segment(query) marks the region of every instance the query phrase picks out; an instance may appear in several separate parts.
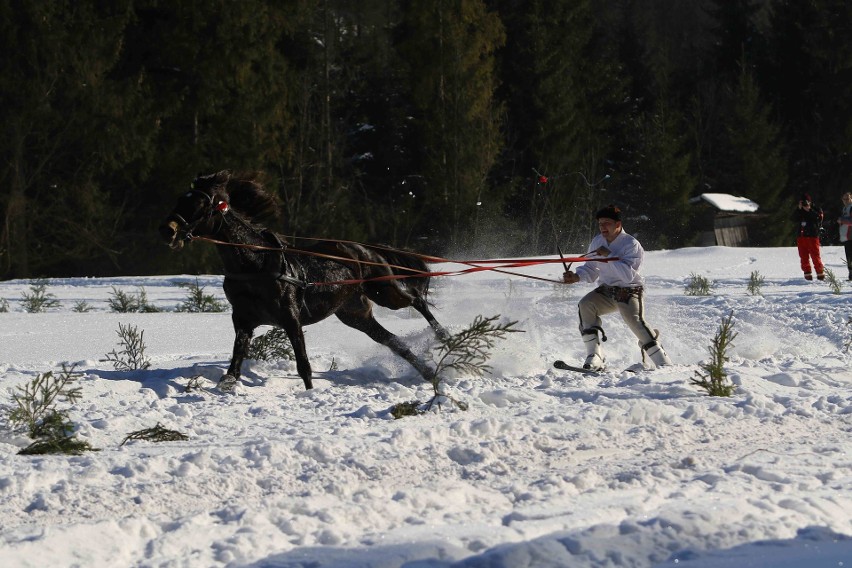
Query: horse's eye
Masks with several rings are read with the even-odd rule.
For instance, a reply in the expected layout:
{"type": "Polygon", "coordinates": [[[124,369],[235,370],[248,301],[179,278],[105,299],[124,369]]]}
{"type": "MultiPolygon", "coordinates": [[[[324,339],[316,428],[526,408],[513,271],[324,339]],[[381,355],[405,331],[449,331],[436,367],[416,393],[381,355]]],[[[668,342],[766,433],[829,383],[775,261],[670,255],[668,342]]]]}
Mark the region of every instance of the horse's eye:
{"type": "Polygon", "coordinates": [[[192,192],[187,192],[189,193],[185,194],[185,197],[190,197],[192,196],[192,192]]]}
{"type": "Polygon", "coordinates": [[[195,183],[194,181],[190,183],[190,188],[193,189],[195,188],[195,183]]]}

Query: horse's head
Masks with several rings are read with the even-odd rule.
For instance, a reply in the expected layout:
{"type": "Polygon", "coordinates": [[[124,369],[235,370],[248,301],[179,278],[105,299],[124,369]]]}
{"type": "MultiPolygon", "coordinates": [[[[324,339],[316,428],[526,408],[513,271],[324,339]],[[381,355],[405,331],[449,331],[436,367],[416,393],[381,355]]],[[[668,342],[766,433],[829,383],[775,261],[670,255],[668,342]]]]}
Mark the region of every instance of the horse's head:
{"type": "Polygon", "coordinates": [[[230,207],[226,186],[231,176],[230,172],[226,170],[214,174],[206,175],[199,175],[192,183],[189,191],[179,197],[176,207],[168,216],[159,231],[166,243],[173,249],[180,249],[185,242],[195,236],[209,236],[215,233],[221,225],[221,216],[228,212],[230,207]]]}

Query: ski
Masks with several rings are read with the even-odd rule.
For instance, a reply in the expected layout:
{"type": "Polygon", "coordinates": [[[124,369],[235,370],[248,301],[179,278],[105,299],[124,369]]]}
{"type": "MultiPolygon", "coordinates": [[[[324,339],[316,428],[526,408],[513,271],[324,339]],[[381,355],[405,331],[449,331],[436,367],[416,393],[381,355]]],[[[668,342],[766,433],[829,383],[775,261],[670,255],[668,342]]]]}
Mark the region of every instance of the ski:
{"type": "Polygon", "coordinates": [[[553,367],[562,370],[577,372],[584,374],[591,375],[597,375],[603,370],[595,370],[587,369],[580,367],[570,365],[561,360],[558,360],[553,363],[553,367]]]}
{"type": "MultiPolygon", "coordinates": [[[[557,369],[581,373],[588,375],[598,375],[607,370],[606,369],[592,370],[570,365],[561,360],[558,360],[553,363],[553,367],[557,369]]],[[[622,372],[637,373],[637,372],[647,370],[639,366],[632,366],[624,369],[622,372]]]]}

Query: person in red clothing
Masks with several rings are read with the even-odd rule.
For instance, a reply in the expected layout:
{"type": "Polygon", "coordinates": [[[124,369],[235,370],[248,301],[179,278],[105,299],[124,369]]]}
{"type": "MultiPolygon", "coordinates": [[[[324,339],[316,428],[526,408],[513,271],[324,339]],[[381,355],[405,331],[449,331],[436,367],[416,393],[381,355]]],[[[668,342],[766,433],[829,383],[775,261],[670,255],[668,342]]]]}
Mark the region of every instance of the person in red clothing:
{"type": "Polygon", "coordinates": [[[811,262],[813,267],[816,272],[818,280],[825,280],[824,267],[821,259],[819,238],[821,225],[823,218],[823,211],[814,205],[810,195],[806,193],[801,198],[798,204],[798,208],[794,211],[792,218],[797,224],[797,245],[802,269],[805,280],[812,280],[811,262]]]}

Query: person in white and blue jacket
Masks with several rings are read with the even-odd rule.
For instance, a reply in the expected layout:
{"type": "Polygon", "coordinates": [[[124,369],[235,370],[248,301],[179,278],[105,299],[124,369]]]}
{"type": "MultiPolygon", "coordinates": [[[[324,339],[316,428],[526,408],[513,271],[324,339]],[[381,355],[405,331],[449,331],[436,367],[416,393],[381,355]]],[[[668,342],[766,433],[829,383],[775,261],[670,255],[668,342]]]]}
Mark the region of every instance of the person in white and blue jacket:
{"type": "Polygon", "coordinates": [[[581,282],[598,282],[599,286],[579,301],[579,325],[581,334],[588,354],[582,367],[592,370],[600,370],[606,367],[601,343],[607,339],[602,326],[601,316],[618,311],[625,322],[638,339],[642,350],[657,367],[673,364],[658,340],[658,332],[650,327],[645,320],[643,299],[644,281],[639,272],[644,258],[644,250],[639,241],[623,230],[621,211],[611,204],[596,213],[600,234],[594,237],[589,247],[589,253],[601,258],[608,257],[617,259],[609,262],[589,261],[578,267],[576,272],[569,270],[564,273],[563,282],[570,284],[581,282]]]}
{"type": "Polygon", "coordinates": [[[838,218],[839,230],[839,241],[843,244],[845,251],[845,255],[848,271],[848,280],[852,282],[852,192],[844,192],[841,197],[843,204],[841,216],[838,218]]]}

